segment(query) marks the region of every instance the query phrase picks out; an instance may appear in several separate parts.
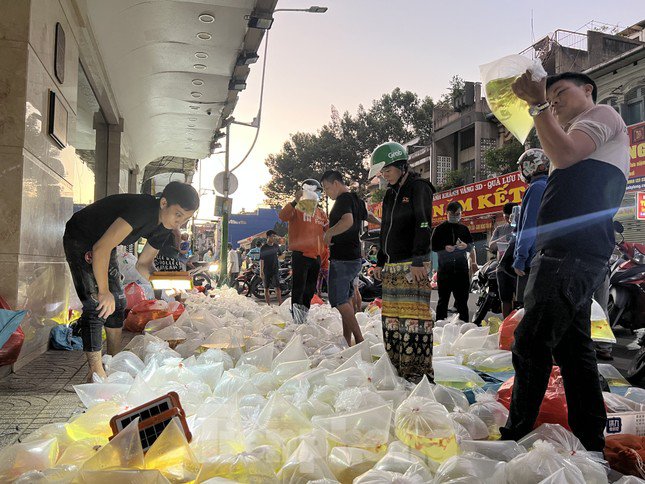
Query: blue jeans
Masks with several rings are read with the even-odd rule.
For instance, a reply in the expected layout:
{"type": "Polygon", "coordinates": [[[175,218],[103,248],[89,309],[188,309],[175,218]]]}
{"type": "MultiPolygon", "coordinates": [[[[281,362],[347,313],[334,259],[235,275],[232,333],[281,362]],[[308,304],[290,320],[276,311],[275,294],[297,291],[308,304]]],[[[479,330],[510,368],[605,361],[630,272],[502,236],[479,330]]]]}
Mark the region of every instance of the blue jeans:
{"type": "Polygon", "coordinates": [[[537,418],[548,383],[554,358],[560,368],[567,400],[569,426],[588,451],[602,451],[604,447],[604,432],[606,424],[606,413],[600,383],[590,325],[591,297],[606,275],[607,260],[570,253],[555,253],[545,249],[533,259],[524,297],[525,316],[515,331],[515,341],[513,347],[513,365],[516,372],[508,422],[500,430],[504,440],[518,440],[531,431],[537,418]]]}
{"type": "Polygon", "coordinates": [[[331,307],[337,307],[346,303],[353,297],[354,291],[354,287],[353,282],[360,272],[362,264],[360,259],[354,260],[331,260],[330,264],[328,284],[328,296],[331,307]]]}

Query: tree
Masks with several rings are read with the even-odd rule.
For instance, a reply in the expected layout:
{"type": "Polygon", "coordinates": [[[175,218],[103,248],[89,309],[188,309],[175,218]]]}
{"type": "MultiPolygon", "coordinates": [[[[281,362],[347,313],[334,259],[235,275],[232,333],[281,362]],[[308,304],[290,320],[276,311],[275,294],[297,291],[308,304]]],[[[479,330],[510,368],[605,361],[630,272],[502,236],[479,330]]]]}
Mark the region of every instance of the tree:
{"type": "Polygon", "coordinates": [[[524,145],[522,145],[514,138],[509,142],[500,147],[487,150],[483,156],[483,161],[488,171],[492,174],[500,175],[514,172],[518,170],[518,159],[525,150],[529,148],[541,148],[539,140],[535,129],[532,129],[524,145]]]}
{"type": "Polygon", "coordinates": [[[449,83],[446,93],[443,94],[440,100],[437,104],[436,107],[449,110],[453,110],[453,103],[455,99],[462,95],[464,91],[465,81],[461,76],[457,75],[453,75],[449,83]]]}
{"type": "Polygon", "coordinates": [[[447,173],[445,180],[439,191],[443,191],[455,188],[466,184],[466,172],[463,170],[452,170],[447,173]]]}
{"type": "Polygon", "coordinates": [[[355,115],[346,112],[341,116],[333,105],[331,111],[331,120],[316,133],[294,133],[284,144],[280,152],[269,155],[265,161],[272,178],[263,189],[269,205],[274,206],[282,205],[291,199],[303,180],[309,178],[319,178],[325,170],[337,170],[344,174],[348,182],[358,182],[361,194],[366,195],[366,186],[369,181],[367,160],[375,147],[384,142],[391,140],[403,142],[419,137],[422,145],[430,140],[432,125],[433,100],[428,97],[421,99],[414,93],[397,88],[374,101],[368,110],[360,104],[355,115]]]}
{"type": "Polygon", "coordinates": [[[374,203],[379,203],[383,201],[387,189],[383,188],[379,188],[379,189],[374,190],[371,195],[371,202],[374,203]]]}

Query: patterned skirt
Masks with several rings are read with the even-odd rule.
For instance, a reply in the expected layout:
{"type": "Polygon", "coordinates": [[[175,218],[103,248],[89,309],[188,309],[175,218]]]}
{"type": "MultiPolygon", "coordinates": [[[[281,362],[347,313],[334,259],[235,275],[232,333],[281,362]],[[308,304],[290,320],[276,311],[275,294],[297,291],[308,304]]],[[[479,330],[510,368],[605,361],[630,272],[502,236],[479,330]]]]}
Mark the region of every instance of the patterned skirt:
{"type": "Polygon", "coordinates": [[[382,273],[383,285],[382,320],[384,341],[385,347],[389,357],[401,376],[415,382],[426,374],[431,382],[435,379],[432,364],[433,334],[433,315],[430,307],[431,293],[431,284],[429,278],[420,283],[407,281],[406,275],[410,272],[411,262],[406,263],[386,264],[382,273]]]}

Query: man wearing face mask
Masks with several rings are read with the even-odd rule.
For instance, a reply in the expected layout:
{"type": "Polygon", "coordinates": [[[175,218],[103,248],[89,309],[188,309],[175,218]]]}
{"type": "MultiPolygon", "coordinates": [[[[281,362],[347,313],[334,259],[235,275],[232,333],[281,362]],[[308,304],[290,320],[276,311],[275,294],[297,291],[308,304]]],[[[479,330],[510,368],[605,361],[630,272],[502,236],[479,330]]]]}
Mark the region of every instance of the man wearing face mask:
{"type": "Polygon", "coordinates": [[[469,294],[470,276],[468,257],[469,252],[471,256],[470,270],[474,271],[478,270],[474,245],[474,241],[468,228],[461,223],[462,207],[458,202],[454,201],[447,205],[447,220],[435,228],[432,237],[432,250],[438,253],[439,266],[437,273],[437,281],[439,297],[436,312],[437,320],[446,319],[448,310],[450,295],[453,295],[460,320],[469,322],[468,298],[469,294]]]}

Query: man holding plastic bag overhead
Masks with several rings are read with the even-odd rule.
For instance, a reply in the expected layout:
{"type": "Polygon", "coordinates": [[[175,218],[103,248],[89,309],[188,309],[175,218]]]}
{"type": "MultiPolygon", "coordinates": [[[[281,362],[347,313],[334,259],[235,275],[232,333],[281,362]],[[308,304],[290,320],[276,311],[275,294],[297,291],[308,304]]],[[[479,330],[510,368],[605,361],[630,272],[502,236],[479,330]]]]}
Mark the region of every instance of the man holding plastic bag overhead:
{"type": "Polygon", "coordinates": [[[294,200],[283,207],[279,214],[279,218],[283,221],[288,222],[288,241],[289,248],[292,252],[292,265],[293,277],[291,303],[293,319],[295,323],[302,324],[306,322],[311,300],[315,293],[320,269],[321,257],[325,249],[323,239],[324,233],[328,226],[327,214],[317,205],[323,188],[316,179],[307,179],[302,184],[301,189],[296,192],[294,200]]]}
{"type": "Polygon", "coordinates": [[[515,332],[513,359],[516,374],[508,422],[501,430],[503,439],[520,439],[533,428],[548,383],[553,357],[560,367],[567,398],[569,425],[588,451],[603,451],[606,416],[590,329],[592,295],[602,281],[615,242],[612,221],[624,195],[629,169],[629,142],[624,122],[612,107],[605,105],[595,105],[597,90],[595,83],[586,74],[564,73],[535,81],[528,70],[512,84],[513,93],[528,103],[542,147],[551,161],[551,171],[538,215],[536,251],[525,293],[525,315],[515,332]]]}

